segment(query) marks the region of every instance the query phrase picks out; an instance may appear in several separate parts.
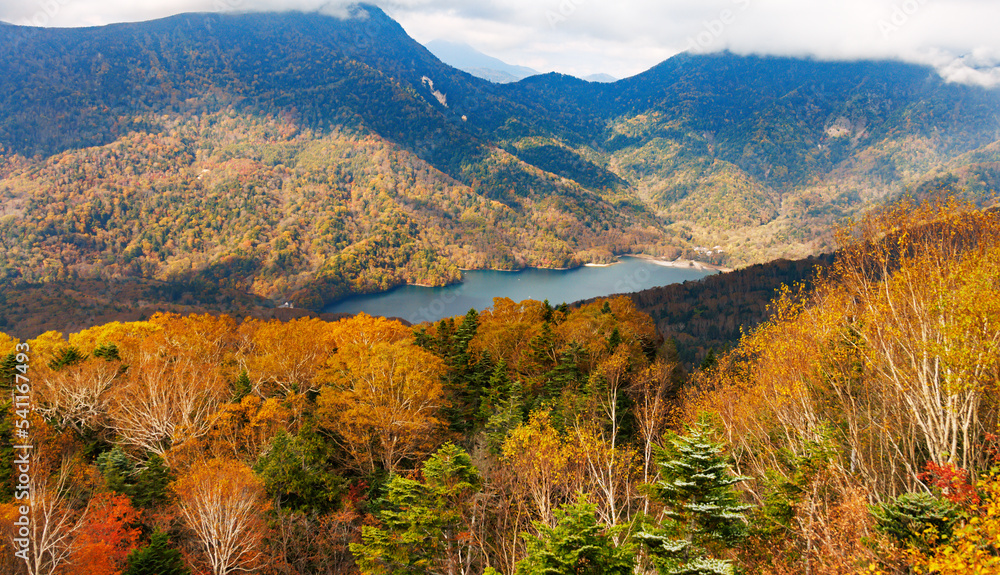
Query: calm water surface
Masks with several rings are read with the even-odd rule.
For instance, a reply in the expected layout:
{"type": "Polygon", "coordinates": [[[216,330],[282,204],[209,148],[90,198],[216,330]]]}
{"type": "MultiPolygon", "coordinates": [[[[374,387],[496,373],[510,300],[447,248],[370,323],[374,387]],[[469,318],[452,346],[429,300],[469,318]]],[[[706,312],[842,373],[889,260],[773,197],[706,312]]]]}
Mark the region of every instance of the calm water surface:
{"type": "Polygon", "coordinates": [[[528,269],[517,272],[487,271],[463,271],[463,283],[442,287],[403,286],[383,293],[353,297],[336,302],[322,311],[336,313],[355,313],[363,311],[371,315],[400,317],[417,323],[465,314],[471,308],[481,311],[492,306],[493,297],[506,297],[516,301],[531,299],[541,301],[547,299],[552,305],[620,293],[628,293],[689,280],[696,280],[718,272],[661,266],[640,258],[622,257],[619,264],[603,267],[585,267],[569,270],[528,269]]]}

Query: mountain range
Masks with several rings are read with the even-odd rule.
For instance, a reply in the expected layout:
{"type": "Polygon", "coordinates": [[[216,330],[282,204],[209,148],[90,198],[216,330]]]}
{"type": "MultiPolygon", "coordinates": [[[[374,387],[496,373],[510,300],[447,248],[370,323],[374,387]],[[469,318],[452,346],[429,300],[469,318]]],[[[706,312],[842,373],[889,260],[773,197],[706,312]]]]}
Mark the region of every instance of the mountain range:
{"type": "Polygon", "coordinates": [[[559,74],[543,74],[504,84],[489,82],[443,63],[376,7],[358,4],[344,20],[314,13],[186,14],[155,21],[76,29],[0,28],[0,242],[0,281],[7,285],[87,278],[145,278],[171,282],[204,283],[315,308],[344,295],[382,290],[404,283],[439,285],[459,279],[459,268],[564,267],[612,260],[619,253],[644,253],[671,258],[683,255],[735,266],[829,250],[836,224],[903,193],[926,194],[942,188],[988,203],[1000,177],[1000,92],[944,82],[931,68],[896,62],[834,62],[735,54],[678,55],[637,76],[610,83],[589,82],[559,74]]]}

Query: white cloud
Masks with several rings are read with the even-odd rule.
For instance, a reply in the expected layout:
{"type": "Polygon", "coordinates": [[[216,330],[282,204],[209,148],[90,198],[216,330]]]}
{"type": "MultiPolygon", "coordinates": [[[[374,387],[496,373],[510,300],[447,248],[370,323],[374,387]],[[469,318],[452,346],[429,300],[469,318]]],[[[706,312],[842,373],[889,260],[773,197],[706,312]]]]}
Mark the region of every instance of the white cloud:
{"type": "MultiPolygon", "coordinates": [[[[621,77],[639,72],[686,48],[708,52],[726,49],[739,53],[809,56],[826,59],[889,58],[934,65],[948,80],[993,85],[1000,83],[1000,36],[995,30],[1000,18],[1000,2],[993,0],[494,0],[485,3],[462,0],[375,0],[415,38],[424,42],[437,38],[466,42],[483,51],[514,64],[581,75],[603,71],[621,77]]],[[[77,26],[149,19],[189,11],[322,9],[331,13],[343,12],[344,0],[149,0],[140,4],[131,0],[0,0],[0,19],[16,23],[32,22],[42,25],[77,26]]]]}

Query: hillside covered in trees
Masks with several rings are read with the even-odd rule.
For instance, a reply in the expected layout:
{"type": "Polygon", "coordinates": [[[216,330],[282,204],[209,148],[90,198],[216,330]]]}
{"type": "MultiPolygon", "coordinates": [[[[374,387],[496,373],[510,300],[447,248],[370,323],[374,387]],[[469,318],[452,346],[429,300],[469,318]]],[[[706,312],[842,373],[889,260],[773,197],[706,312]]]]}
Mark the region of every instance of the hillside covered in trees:
{"type": "Polygon", "coordinates": [[[108,323],[70,334],[47,332],[26,342],[0,335],[2,380],[14,399],[3,406],[0,478],[8,487],[0,508],[0,562],[11,573],[275,573],[680,573],[994,573],[1000,563],[995,540],[1000,514],[997,441],[1000,380],[1000,217],[967,204],[951,201],[925,204],[902,203],[870,215],[842,237],[843,249],[806,287],[785,289],[773,305],[774,315],[712,364],[686,378],[649,318],[628,296],[554,308],[543,302],[497,299],[489,310],[415,327],[364,315],[330,322],[315,318],[237,321],[228,316],[159,314],[144,321],[108,323]],[[23,558],[15,536],[21,515],[28,516],[23,558]],[[30,487],[34,504],[24,513],[15,494],[30,487]]]}
{"type": "Polygon", "coordinates": [[[831,251],[835,225],[908,190],[917,195],[947,185],[977,203],[989,202],[998,182],[999,92],[945,82],[929,68],[893,62],[831,62],[723,54],[678,55],[635,77],[602,85],[551,73],[499,86],[444,65],[378,8],[359,4],[343,19],[314,13],[184,14],[156,21],[74,29],[0,28],[0,148],[0,287],[59,281],[139,279],[234,290],[315,310],[340,297],[410,284],[440,285],[458,280],[460,268],[564,267],[609,260],[626,253],[701,259],[737,266],[831,251]]]}

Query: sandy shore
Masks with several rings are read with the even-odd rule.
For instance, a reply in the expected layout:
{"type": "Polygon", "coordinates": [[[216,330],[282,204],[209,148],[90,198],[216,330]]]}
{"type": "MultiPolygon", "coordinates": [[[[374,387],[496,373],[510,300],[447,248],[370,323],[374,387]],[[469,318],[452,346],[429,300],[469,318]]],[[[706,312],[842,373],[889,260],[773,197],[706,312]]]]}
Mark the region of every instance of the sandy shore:
{"type": "Polygon", "coordinates": [[[681,258],[674,260],[667,260],[643,254],[632,254],[631,256],[649,261],[654,264],[666,267],[683,268],[690,268],[702,271],[710,271],[729,272],[733,269],[714,264],[681,258]]]}
{"type": "MultiPolygon", "coordinates": [[[[710,263],[680,258],[673,260],[668,260],[645,254],[622,254],[622,257],[633,257],[645,260],[656,265],[665,267],[682,268],[689,268],[701,271],[708,271],[729,272],[734,270],[730,268],[710,263]]],[[[504,272],[515,273],[523,270],[476,269],[458,268],[463,272],[470,271],[500,271],[504,272]]],[[[621,261],[603,264],[597,263],[585,263],[582,267],[609,267],[621,263],[621,261]]],[[[540,269],[564,271],[577,268],[533,268],[540,269]]]]}

